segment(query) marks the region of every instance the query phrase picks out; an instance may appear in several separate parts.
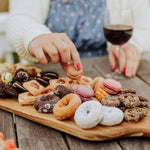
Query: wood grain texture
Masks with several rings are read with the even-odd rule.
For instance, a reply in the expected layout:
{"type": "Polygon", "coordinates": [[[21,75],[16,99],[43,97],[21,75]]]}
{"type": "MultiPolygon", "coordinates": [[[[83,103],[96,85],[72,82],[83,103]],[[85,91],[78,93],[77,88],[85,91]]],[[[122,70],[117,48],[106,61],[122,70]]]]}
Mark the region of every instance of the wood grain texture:
{"type": "Polygon", "coordinates": [[[18,116],[16,116],[16,126],[18,138],[18,143],[20,148],[21,148],[24,150],[60,150],[66,150],[68,149],[66,144],[61,133],[55,130],[45,126],[31,121],[18,116]]]}
{"type": "Polygon", "coordinates": [[[33,108],[33,106],[21,106],[16,99],[0,99],[0,108],[14,113],[18,115],[31,120],[42,124],[53,128],[67,133],[73,135],[82,139],[93,141],[100,141],[113,139],[123,137],[128,137],[137,134],[136,136],[141,136],[150,137],[150,130],[149,126],[150,122],[150,109],[148,115],[142,120],[138,123],[130,123],[124,122],[117,126],[110,127],[102,126],[97,126],[94,128],[86,130],[81,129],[81,128],[76,125],[73,119],[73,117],[67,120],[61,121],[57,120],[54,116],[53,114],[46,114],[40,113],[33,108]]]}
{"type": "Polygon", "coordinates": [[[15,128],[14,125],[13,120],[12,113],[7,112],[0,109],[0,132],[3,132],[5,139],[11,139],[15,141],[16,142],[15,128]]]}

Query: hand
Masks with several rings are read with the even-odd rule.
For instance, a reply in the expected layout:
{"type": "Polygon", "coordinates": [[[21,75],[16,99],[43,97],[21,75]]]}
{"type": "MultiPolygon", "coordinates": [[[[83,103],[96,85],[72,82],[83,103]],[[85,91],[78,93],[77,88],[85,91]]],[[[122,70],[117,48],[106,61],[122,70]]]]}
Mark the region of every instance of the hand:
{"type": "Polygon", "coordinates": [[[40,63],[44,65],[48,64],[49,60],[49,58],[51,59],[52,63],[57,64],[57,63],[61,63],[63,69],[66,71],[66,68],[71,59],[72,59],[75,68],[79,70],[81,69],[81,61],[77,50],[73,43],[68,37],[65,33],[48,33],[50,34],[46,34],[40,35],[32,40],[29,44],[29,45],[28,49],[30,54],[38,59],[40,63]]]}
{"type": "Polygon", "coordinates": [[[140,53],[137,48],[133,45],[129,43],[127,43],[123,45],[120,48],[120,55],[118,50],[116,50],[116,46],[115,45],[111,45],[109,49],[109,60],[111,67],[112,72],[116,67],[117,65],[117,61],[119,61],[119,69],[121,73],[126,73],[124,74],[128,77],[132,77],[135,76],[139,65],[140,59],[140,53]]]}

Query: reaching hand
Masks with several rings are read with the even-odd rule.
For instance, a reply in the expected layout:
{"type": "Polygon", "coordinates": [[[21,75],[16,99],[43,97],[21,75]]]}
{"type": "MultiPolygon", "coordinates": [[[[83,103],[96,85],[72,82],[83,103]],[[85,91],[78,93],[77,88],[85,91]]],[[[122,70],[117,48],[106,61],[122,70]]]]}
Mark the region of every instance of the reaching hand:
{"type": "Polygon", "coordinates": [[[63,69],[66,71],[66,68],[71,59],[72,59],[75,68],[79,70],[81,69],[81,61],[77,50],[75,46],[65,33],[48,33],[50,34],[46,34],[40,35],[34,39],[29,43],[29,47],[28,47],[30,54],[34,56],[38,59],[40,63],[45,65],[48,64],[49,60],[49,58],[51,59],[52,63],[57,64],[57,63],[61,63],[63,69]]]}
{"type": "Polygon", "coordinates": [[[139,65],[140,59],[140,53],[137,48],[133,45],[129,43],[125,43],[127,44],[122,45],[120,49],[120,55],[118,50],[117,50],[115,45],[111,45],[109,49],[109,60],[111,67],[112,72],[116,67],[117,65],[117,60],[119,63],[119,68],[121,73],[126,73],[124,74],[128,77],[131,77],[135,76],[139,65]]]}

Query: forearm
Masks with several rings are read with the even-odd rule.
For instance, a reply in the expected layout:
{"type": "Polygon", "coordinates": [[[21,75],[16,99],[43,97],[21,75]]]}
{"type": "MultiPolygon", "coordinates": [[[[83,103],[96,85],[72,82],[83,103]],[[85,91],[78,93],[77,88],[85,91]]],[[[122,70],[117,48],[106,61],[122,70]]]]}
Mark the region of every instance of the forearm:
{"type": "Polygon", "coordinates": [[[20,56],[29,61],[34,62],[37,60],[29,54],[28,51],[28,46],[31,40],[32,40],[39,35],[46,33],[50,33],[49,29],[44,25],[45,19],[46,19],[49,6],[49,0],[44,0],[44,2],[43,2],[40,0],[11,0],[10,3],[10,16],[7,23],[6,30],[8,40],[10,43],[18,53],[20,56]],[[46,3],[47,1],[47,5],[46,3]]]}

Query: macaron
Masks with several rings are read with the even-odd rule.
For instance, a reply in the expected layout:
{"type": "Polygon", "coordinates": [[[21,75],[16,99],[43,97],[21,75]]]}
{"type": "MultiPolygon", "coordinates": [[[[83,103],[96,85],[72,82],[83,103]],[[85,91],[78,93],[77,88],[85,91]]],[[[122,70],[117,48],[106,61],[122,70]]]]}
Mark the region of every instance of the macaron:
{"type": "Polygon", "coordinates": [[[66,75],[70,78],[74,80],[77,80],[81,78],[83,73],[83,71],[81,70],[76,70],[73,63],[71,64],[69,64],[66,71],[66,75]]]}
{"type": "Polygon", "coordinates": [[[92,88],[88,86],[84,85],[78,85],[76,88],[76,90],[74,92],[79,95],[80,99],[81,97],[82,102],[92,100],[92,96],[94,96],[94,92],[92,88]]]}
{"type": "Polygon", "coordinates": [[[108,93],[101,88],[97,88],[97,89],[94,94],[96,98],[100,101],[101,101],[103,97],[108,96],[110,96],[108,93]]]}
{"type": "Polygon", "coordinates": [[[101,88],[105,91],[110,94],[116,94],[120,91],[122,90],[122,86],[121,83],[115,80],[111,79],[106,79],[103,81],[103,85],[102,83],[101,88]]]}

